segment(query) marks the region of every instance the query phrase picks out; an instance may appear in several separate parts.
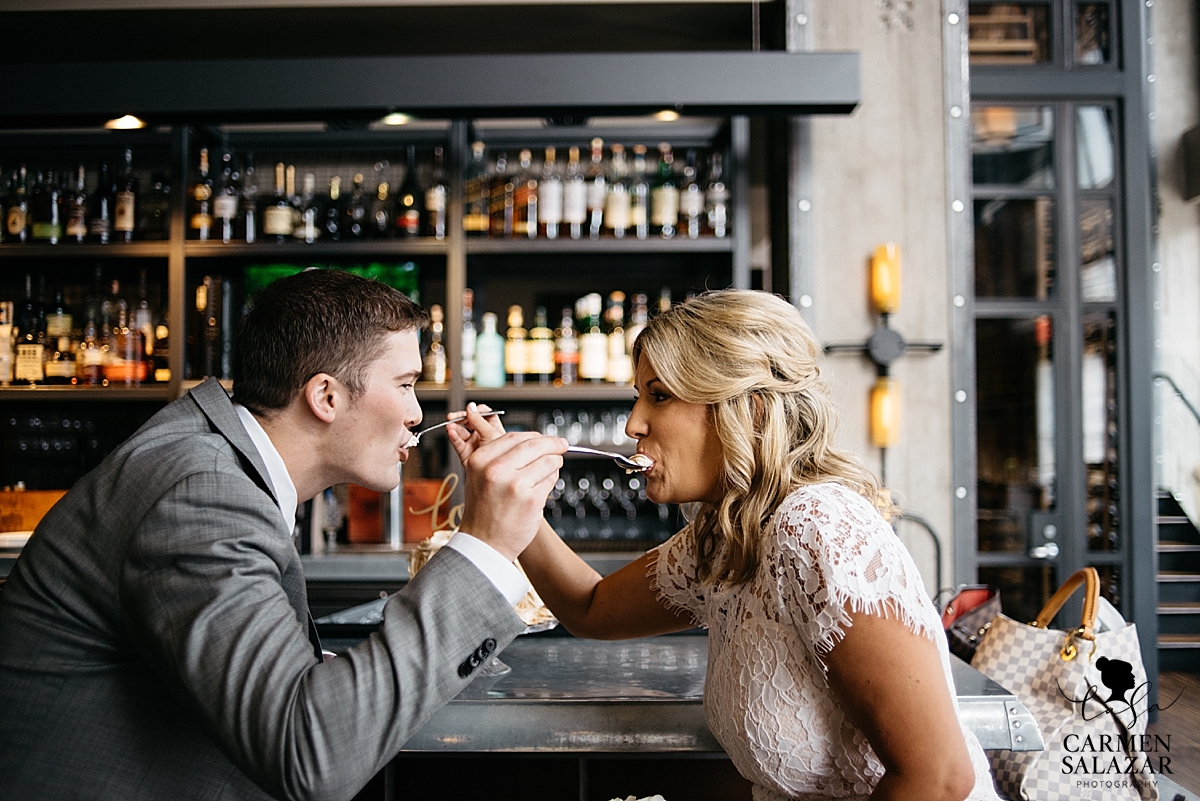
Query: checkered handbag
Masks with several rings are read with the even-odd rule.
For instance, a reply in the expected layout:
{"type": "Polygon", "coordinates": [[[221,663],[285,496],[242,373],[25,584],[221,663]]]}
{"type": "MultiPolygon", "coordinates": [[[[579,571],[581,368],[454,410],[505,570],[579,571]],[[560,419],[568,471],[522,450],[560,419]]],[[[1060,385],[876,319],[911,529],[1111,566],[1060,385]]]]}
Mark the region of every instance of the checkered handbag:
{"type": "Polygon", "coordinates": [[[1045,751],[992,751],[988,753],[997,790],[1014,800],[1047,801],[1090,799],[1097,801],[1157,801],[1155,774],[1160,762],[1141,750],[1147,719],[1147,683],[1135,626],[1129,623],[1117,630],[1093,633],[1099,593],[1099,577],[1090,566],[1073,574],[1047,603],[1033,624],[1021,624],[1002,614],[998,615],[977,649],[972,666],[1013,693],[1037,721],[1045,746],[1045,751]],[[1046,627],[1070,595],[1080,586],[1086,586],[1082,626],[1071,632],[1053,630],[1046,627]]]}

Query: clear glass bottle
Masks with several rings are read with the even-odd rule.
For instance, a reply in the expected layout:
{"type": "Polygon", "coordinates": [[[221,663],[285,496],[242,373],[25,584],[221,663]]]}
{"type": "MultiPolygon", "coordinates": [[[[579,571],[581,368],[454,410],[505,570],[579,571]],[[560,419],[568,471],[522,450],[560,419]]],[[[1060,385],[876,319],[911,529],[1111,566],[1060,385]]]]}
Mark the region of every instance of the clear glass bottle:
{"type": "Polygon", "coordinates": [[[675,181],[674,168],[674,157],[671,144],[664,142],[658,145],[659,157],[656,182],[651,191],[650,204],[650,218],[651,232],[667,239],[674,238],[678,224],[680,196],[679,189],[675,181]]]}
{"type": "Polygon", "coordinates": [[[407,164],[404,178],[397,193],[396,202],[396,231],[400,237],[416,237],[421,235],[423,219],[425,215],[424,192],[419,179],[415,145],[408,145],[406,151],[406,160],[407,164]]]}
{"type": "Polygon", "coordinates": [[[608,192],[606,172],[603,165],[603,139],[596,137],[590,141],[590,158],[585,179],[586,183],[586,201],[589,219],[588,226],[590,238],[595,239],[600,237],[604,226],[604,216],[608,192]]]}
{"type": "Polygon", "coordinates": [[[306,172],[303,179],[296,225],[293,231],[293,238],[308,243],[314,243],[321,235],[321,222],[315,192],[315,174],[306,172]]]}
{"type": "Polygon", "coordinates": [[[344,215],[344,210],[340,193],[341,176],[334,175],[330,179],[328,195],[324,205],[323,224],[325,238],[330,241],[338,241],[341,237],[341,226],[344,215]]]}
{"type": "Polygon", "coordinates": [[[258,222],[258,196],[259,192],[254,155],[252,151],[247,151],[242,158],[242,189],[240,207],[240,216],[242,232],[242,239],[248,244],[252,244],[257,241],[259,229],[258,222]]]}
{"type": "Polygon", "coordinates": [[[475,386],[490,388],[503,387],[505,383],[506,367],[504,359],[505,347],[505,340],[497,331],[498,316],[492,312],[486,312],[481,316],[482,330],[478,335],[476,349],[476,365],[475,386]]]}
{"type": "Polygon", "coordinates": [[[465,385],[469,385],[474,382],[476,373],[476,354],[477,332],[473,315],[474,293],[469,287],[463,290],[461,348],[461,374],[465,385]]]}
{"type": "Polygon", "coordinates": [[[96,386],[102,383],[104,376],[104,367],[107,356],[107,345],[101,339],[96,318],[89,316],[84,325],[82,332],[82,338],[76,353],[76,384],[87,386],[96,386]]]}
{"type": "Polygon", "coordinates": [[[639,144],[634,146],[633,175],[630,188],[631,220],[631,225],[638,239],[646,239],[649,234],[649,201],[650,187],[647,162],[647,146],[639,144]]]}
{"type": "Polygon", "coordinates": [[[722,154],[714,151],[709,158],[709,172],[708,181],[705,188],[705,205],[707,229],[710,234],[717,237],[725,237],[728,233],[730,192],[724,181],[723,175],[722,154]]]}
{"type": "Polygon", "coordinates": [[[695,239],[701,235],[704,226],[705,208],[705,202],[704,193],[698,182],[697,161],[697,155],[695,149],[689,149],[686,154],[686,159],[683,174],[682,184],[679,194],[679,216],[682,222],[682,228],[688,238],[695,239]]]}
{"type": "Polygon", "coordinates": [[[211,175],[207,148],[201,148],[199,152],[199,163],[198,178],[192,185],[189,192],[192,207],[189,222],[191,237],[203,241],[210,239],[213,222],[212,198],[213,192],[213,181],[211,175]]]}
{"type": "Polygon", "coordinates": [[[24,298],[17,315],[16,336],[13,383],[19,385],[40,384],[44,379],[44,360],[45,344],[44,313],[41,307],[40,299],[35,299],[32,288],[32,275],[26,272],[24,298]]]}
{"type": "Polygon", "coordinates": [[[646,293],[635,293],[632,298],[629,319],[629,324],[626,330],[627,352],[632,354],[634,342],[649,321],[649,314],[648,299],[646,293]]]}
{"type": "Polygon", "coordinates": [[[576,316],[581,320],[586,320],[586,327],[579,338],[580,358],[578,375],[581,380],[595,382],[604,382],[608,373],[608,339],[601,327],[601,320],[603,300],[599,293],[590,293],[579,300],[576,310],[576,316]]]}
{"type": "Polygon", "coordinates": [[[433,304],[430,308],[430,344],[423,358],[422,375],[423,381],[439,384],[445,384],[448,378],[447,360],[445,348],[443,341],[444,331],[444,313],[441,305],[433,304]]]}
{"type": "Polygon", "coordinates": [[[484,237],[489,235],[490,224],[489,217],[489,184],[491,177],[487,167],[485,143],[477,141],[472,144],[471,158],[467,166],[464,187],[464,210],[463,227],[465,235],[475,237],[484,237]]]}
{"type": "Polygon", "coordinates": [[[131,308],[130,327],[140,332],[140,338],[147,367],[142,373],[142,380],[149,381],[154,381],[154,374],[149,368],[153,361],[155,342],[156,338],[155,331],[154,311],[149,300],[149,291],[146,269],[140,269],[139,276],[137,303],[131,308]]]}
{"type": "Polygon", "coordinates": [[[70,242],[79,243],[86,241],[88,232],[87,218],[88,196],[86,190],[86,168],[81,162],[76,167],[73,184],[70,192],[65,195],[63,203],[64,233],[65,240],[70,242]]]}
{"type": "Polygon", "coordinates": [[[227,148],[223,148],[220,155],[221,161],[213,192],[212,207],[212,214],[222,242],[231,243],[235,237],[235,227],[239,220],[239,210],[242,193],[241,176],[236,166],[233,152],[227,148]]]}
{"type": "Polygon", "coordinates": [[[33,190],[31,194],[29,204],[30,226],[33,242],[52,244],[57,244],[63,235],[61,212],[61,196],[54,171],[43,175],[40,171],[36,176],[33,190]]]}
{"type": "Polygon", "coordinates": [[[624,145],[614,144],[611,149],[611,166],[603,216],[604,228],[616,238],[623,238],[632,223],[632,203],[624,145]]]}
{"type": "Polygon", "coordinates": [[[115,186],[111,178],[108,163],[101,163],[98,172],[97,186],[91,197],[90,210],[88,216],[88,237],[90,241],[106,245],[112,238],[112,219],[115,203],[115,186]]]}
{"type": "Polygon", "coordinates": [[[555,332],[555,364],[556,372],[554,384],[558,386],[573,385],[578,381],[578,370],[580,357],[578,337],[575,330],[573,310],[569,307],[565,307],[562,311],[561,321],[555,332]]]}
{"type": "Polygon", "coordinates": [[[497,155],[494,169],[489,184],[489,228],[491,237],[512,238],[514,229],[514,193],[515,189],[514,176],[509,174],[507,154],[502,152],[497,155]]]}
{"type": "Polygon", "coordinates": [[[554,331],[549,327],[547,311],[544,306],[538,306],[535,311],[534,325],[529,331],[527,354],[526,374],[542,385],[549,385],[553,379],[556,371],[554,331]]]}
{"type": "Polygon", "coordinates": [[[612,383],[625,384],[631,382],[633,373],[624,325],[624,311],[625,293],[620,291],[614,291],[609,294],[605,315],[607,327],[607,365],[606,380],[612,383]]]}
{"type": "Polygon", "coordinates": [[[545,148],[541,177],[537,189],[537,222],[539,234],[551,240],[559,236],[559,228],[564,219],[564,189],[563,182],[558,170],[556,149],[552,146],[545,148]]]}
{"type": "Polygon", "coordinates": [[[342,224],[342,235],[354,239],[359,239],[365,236],[368,214],[362,174],[358,173],[353,176],[353,182],[350,194],[345,203],[342,224]]]}
{"type": "Polygon", "coordinates": [[[13,177],[9,201],[5,213],[6,241],[10,243],[26,242],[30,239],[29,226],[29,218],[27,171],[25,166],[21,165],[13,177]]]}
{"type": "Polygon", "coordinates": [[[434,148],[434,159],[430,185],[425,192],[425,235],[440,240],[445,238],[447,230],[447,205],[449,181],[445,167],[444,150],[440,145],[434,148]]]}
{"type": "Polygon", "coordinates": [[[292,220],[292,206],[286,190],[285,176],[286,172],[284,163],[280,162],[275,165],[274,186],[274,192],[271,203],[264,209],[263,220],[263,232],[265,236],[274,238],[275,242],[281,244],[288,241],[291,237],[293,229],[292,220]]]}
{"type": "Polygon", "coordinates": [[[578,146],[571,146],[568,151],[566,174],[563,184],[563,221],[567,226],[571,239],[581,239],[587,219],[587,183],[579,160],[580,152],[578,146]]]}
{"type": "Polygon", "coordinates": [[[528,149],[522,149],[519,154],[519,164],[517,177],[514,184],[513,199],[514,208],[513,237],[536,238],[538,233],[538,181],[532,167],[532,152],[528,149]]]}
{"type": "Polygon", "coordinates": [[[139,189],[138,180],[132,165],[132,152],[130,148],[125,148],[123,167],[117,178],[115,186],[115,200],[112,224],[113,234],[117,241],[126,242],[133,242],[136,226],[136,207],[139,189]]]}
{"type": "Polygon", "coordinates": [[[504,353],[504,361],[507,378],[514,385],[523,385],[527,368],[528,356],[522,306],[514,304],[508,308],[506,337],[504,353]]]}
{"type": "Polygon", "coordinates": [[[0,386],[7,386],[12,382],[13,374],[14,348],[14,305],[12,301],[0,301],[0,386]]]}
{"type": "Polygon", "coordinates": [[[386,180],[380,180],[377,185],[375,194],[372,200],[368,230],[373,238],[386,238],[391,236],[393,231],[392,220],[392,200],[389,193],[391,188],[386,180]]]}

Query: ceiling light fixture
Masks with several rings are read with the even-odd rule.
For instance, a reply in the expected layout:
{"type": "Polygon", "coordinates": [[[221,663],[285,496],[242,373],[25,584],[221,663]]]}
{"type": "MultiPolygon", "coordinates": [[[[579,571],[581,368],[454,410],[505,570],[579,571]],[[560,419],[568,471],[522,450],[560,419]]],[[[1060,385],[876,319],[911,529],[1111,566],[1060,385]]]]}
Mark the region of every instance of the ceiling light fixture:
{"type": "Polygon", "coordinates": [[[398,126],[407,124],[412,121],[412,117],[409,115],[397,112],[386,114],[381,120],[381,122],[386,125],[393,126],[398,126]]]}
{"type": "Polygon", "coordinates": [[[132,130],[141,129],[146,127],[146,123],[142,120],[135,116],[127,114],[121,117],[108,120],[104,125],[105,128],[111,130],[132,130]]]}
{"type": "Polygon", "coordinates": [[[652,116],[657,120],[663,122],[672,122],[676,121],[680,118],[680,114],[676,111],[667,109],[654,113],[652,116]]]}

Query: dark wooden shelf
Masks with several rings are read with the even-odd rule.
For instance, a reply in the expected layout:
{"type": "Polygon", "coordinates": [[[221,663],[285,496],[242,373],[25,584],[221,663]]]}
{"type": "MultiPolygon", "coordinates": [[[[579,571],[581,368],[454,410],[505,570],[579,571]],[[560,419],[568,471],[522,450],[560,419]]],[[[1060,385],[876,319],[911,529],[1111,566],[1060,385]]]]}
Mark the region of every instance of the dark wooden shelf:
{"type": "Polygon", "coordinates": [[[566,254],[627,254],[642,253],[653,254],[676,253],[730,253],[733,247],[732,238],[710,236],[693,239],[677,236],[667,240],[657,236],[640,239],[632,235],[621,239],[606,237],[598,239],[582,238],[577,240],[561,236],[555,239],[499,239],[483,238],[467,240],[466,248],[468,255],[561,253],[566,254]]]}
{"type": "Polygon", "coordinates": [[[175,396],[169,384],[157,384],[138,386],[82,387],[57,385],[21,386],[0,387],[0,402],[41,401],[157,401],[170,402],[175,396]]]}
{"type": "Polygon", "coordinates": [[[146,241],[144,242],[99,244],[95,243],[71,243],[65,242],[55,245],[40,243],[10,243],[0,244],[0,258],[66,259],[77,258],[168,258],[171,244],[166,241],[146,241]]]}
{"type": "Polygon", "coordinates": [[[473,401],[485,401],[490,403],[509,402],[607,402],[632,404],[635,390],[631,384],[625,385],[583,382],[560,387],[535,383],[519,386],[509,385],[499,388],[487,388],[468,386],[465,391],[467,399],[473,401]]]}
{"type": "Polygon", "coordinates": [[[313,243],[293,242],[282,243],[268,242],[249,244],[242,242],[225,243],[218,241],[189,241],[184,245],[187,258],[326,258],[357,257],[363,256],[405,258],[433,255],[445,256],[448,248],[447,241],[428,238],[400,239],[318,241],[313,243]]]}

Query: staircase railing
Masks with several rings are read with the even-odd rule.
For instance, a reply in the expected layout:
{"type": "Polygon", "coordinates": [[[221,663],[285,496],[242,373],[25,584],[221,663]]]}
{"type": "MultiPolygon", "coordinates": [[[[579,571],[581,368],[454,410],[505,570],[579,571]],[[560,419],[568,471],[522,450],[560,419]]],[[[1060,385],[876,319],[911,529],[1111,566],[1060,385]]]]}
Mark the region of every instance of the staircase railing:
{"type": "Polygon", "coordinates": [[[1182,363],[1175,375],[1165,370],[1156,371],[1152,374],[1157,390],[1155,400],[1155,477],[1156,485],[1173,493],[1192,519],[1200,519],[1200,406],[1191,399],[1200,395],[1200,384],[1182,363]],[[1196,385],[1196,392],[1190,396],[1181,383],[1196,385]],[[1180,374],[1193,378],[1190,382],[1176,378],[1180,374]]]}

